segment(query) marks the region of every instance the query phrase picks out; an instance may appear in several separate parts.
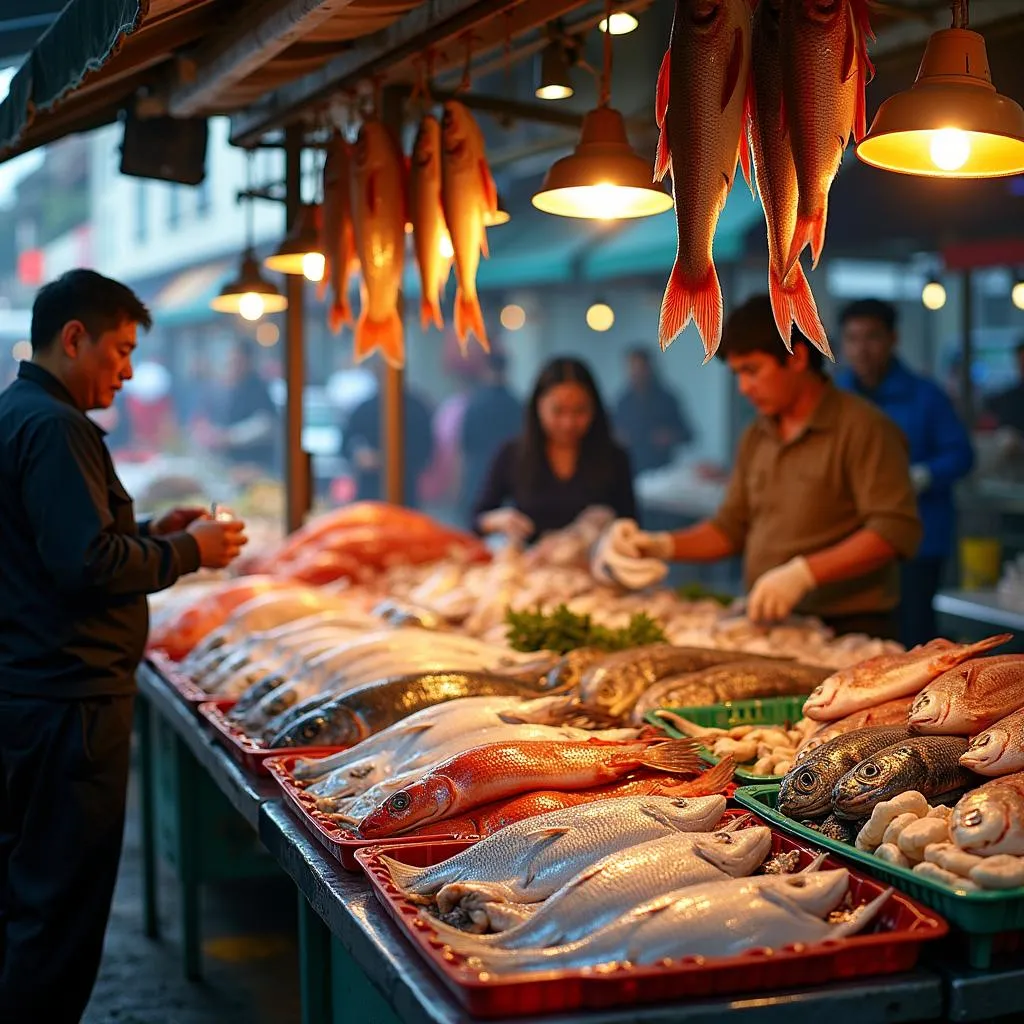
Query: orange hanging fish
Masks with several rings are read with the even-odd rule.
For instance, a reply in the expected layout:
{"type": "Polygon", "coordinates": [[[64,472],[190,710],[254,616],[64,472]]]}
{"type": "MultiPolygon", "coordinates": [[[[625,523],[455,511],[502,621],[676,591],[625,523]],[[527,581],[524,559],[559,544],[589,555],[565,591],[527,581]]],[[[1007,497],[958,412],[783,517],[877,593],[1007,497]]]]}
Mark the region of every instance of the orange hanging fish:
{"type": "Polygon", "coordinates": [[[354,354],[358,363],[377,349],[390,365],[397,368],[404,366],[404,328],[398,305],[405,255],[405,159],[393,135],[380,122],[368,121],[361,127],[355,149],[351,196],[354,238],[362,274],[360,315],[355,329],[354,354]]]}
{"type": "Polygon", "coordinates": [[[454,816],[478,806],[522,793],[557,785],[564,789],[586,789],[611,782],[643,766],[674,772],[693,773],[700,767],[693,740],[671,741],[655,745],[650,742],[605,743],[589,741],[514,741],[481,745],[455,755],[436,765],[414,782],[390,796],[359,823],[359,833],[365,838],[378,838],[405,832],[416,826],[454,816]]]}
{"type": "Polygon", "coordinates": [[[442,163],[442,201],[444,216],[453,244],[457,287],[454,310],[454,325],[462,350],[466,351],[469,334],[473,333],[486,352],[490,350],[476,286],[476,277],[480,255],[489,256],[484,215],[497,211],[497,190],[486,160],[483,136],[478,124],[463,104],[450,100],[445,103],[442,127],[443,148],[442,163]]]}
{"type": "Polygon", "coordinates": [[[415,141],[411,163],[410,184],[410,210],[413,232],[414,248],[419,268],[421,287],[421,322],[424,332],[432,322],[440,330],[444,327],[440,304],[440,299],[450,272],[452,247],[441,204],[441,126],[435,117],[428,115],[423,118],[415,141]]]}
{"type": "Polygon", "coordinates": [[[866,0],[791,0],[783,4],[780,28],[783,77],[783,120],[789,131],[797,174],[799,196],[796,229],[783,269],[786,278],[807,245],[811,246],[815,267],[823,249],[827,217],[828,194],[851,134],[858,142],[866,132],[865,85],[873,70],[866,52],[866,40],[871,37],[866,0]]]}
{"type": "MultiPolygon", "coordinates": [[[[782,264],[788,257],[796,228],[798,201],[797,175],[789,136],[782,121],[782,76],[780,21],[783,0],[760,0],[753,19],[751,87],[748,92],[746,138],[766,222],[769,258],[769,293],[776,323],[786,347],[791,351],[791,326],[793,322],[829,358],[832,354],[809,284],[799,263],[795,263],[787,276],[783,277],[782,264]]],[[[746,179],[751,180],[748,155],[745,150],[741,153],[746,179]]]]}
{"type": "Polygon", "coordinates": [[[357,264],[352,222],[350,172],[351,146],[339,132],[331,141],[323,169],[323,208],[321,222],[321,248],[326,260],[325,272],[318,289],[321,300],[330,291],[331,301],[328,311],[328,321],[331,332],[337,334],[344,324],[352,324],[352,314],[348,296],[349,277],[357,264]]]}
{"type": "Polygon", "coordinates": [[[670,43],[660,69],[657,88],[656,117],[660,133],[654,177],[659,182],[671,169],[677,226],[677,252],[661,308],[659,339],[664,350],[692,319],[701,333],[707,362],[720,345],[723,317],[722,293],[713,260],[712,247],[716,226],[735,176],[739,154],[750,57],[751,19],[749,0],[676,0],[670,43]]]}

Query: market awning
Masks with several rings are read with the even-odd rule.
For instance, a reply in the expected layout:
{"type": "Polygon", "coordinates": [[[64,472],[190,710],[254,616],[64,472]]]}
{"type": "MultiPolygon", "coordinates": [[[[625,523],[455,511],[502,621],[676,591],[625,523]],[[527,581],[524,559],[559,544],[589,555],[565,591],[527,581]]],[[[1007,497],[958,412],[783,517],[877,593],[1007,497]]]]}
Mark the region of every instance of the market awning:
{"type": "Polygon", "coordinates": [[[180,272],[159,290],[151,305],[157,327],[168,327],[203,321],[217,315],[210,310],[210,303],[226,280],[237,272],[237,261],[221,260],[189,268],[180,272]]]}
{"type": "MultiPolygon", "coordinates": [[[[582,264],[585,278],[596,280],[617,277],[667,273],[672,264],[677,243],[675,216],[670,212],[626,225],[607,241],[598,245],[582,264]]],[[[746,232],[761,216],[760,205],[751,195],[743,181],[737,181],[727,201],[719,220],[713,247],[715,259],[725,261],[738,259],[743,253],[746,232]]]]}

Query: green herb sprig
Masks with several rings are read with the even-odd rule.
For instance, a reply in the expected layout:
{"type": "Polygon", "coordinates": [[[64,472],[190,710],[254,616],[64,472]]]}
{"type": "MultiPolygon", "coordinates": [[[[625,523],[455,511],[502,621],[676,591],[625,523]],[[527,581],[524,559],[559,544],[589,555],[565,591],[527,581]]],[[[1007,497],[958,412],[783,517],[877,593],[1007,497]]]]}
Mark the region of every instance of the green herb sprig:
{"type": "Polygon", "coordinates": [[[666,642],[664,631],[658,622],[643,612],[634,614],[625,628],[611,629],[595,623],[590,615],[580,615],[573,612],[563,603],[548,614],[539,609],[518,611],[506,609],[505,621],[508,626],[508,643],[517,651],[528,652],[546,650],[564,654],[581,647],[590,647],[612,652],[655,643],[666,642]]]}

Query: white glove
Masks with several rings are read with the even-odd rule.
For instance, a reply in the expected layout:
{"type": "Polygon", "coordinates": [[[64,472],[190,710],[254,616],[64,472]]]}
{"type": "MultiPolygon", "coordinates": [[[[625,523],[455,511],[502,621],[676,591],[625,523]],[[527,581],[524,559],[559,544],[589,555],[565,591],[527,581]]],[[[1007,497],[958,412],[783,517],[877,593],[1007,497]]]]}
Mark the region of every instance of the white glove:
{"type": "Polygon", "coordinates": [[[515,508],[502,507],[483,514],[478,518],[478,526],[484,534],[503,534],[512,542],[522,544],[535,533],[535,525],[530,518],[515,508]]]}
{"type": "Polygon", "coordinates": [[[932,479],[932,473],[928,466],[924,464],[915,464],[910,467],[910,477],[915,494],[920,494],[928,490],[931,485],[932,479]]]}
{"type": "Polygon", "coordinates": [[[805,558],[799,556],[761,575],[754,584],[747,601],[747,617],[754,622],[777,622],[785,619],[806,595],[816,588],[817,583],[805,558]]]}
{"type": "Polygon", "coordinates": [[[592,575],[600,582],[613,582],[632,590],[642,589],[664,580],[669,570],[664,561],[671,558],[674,552],[674,541],[670,533],[647,533],[639,529],[635,521],[630,519],[621,519],[615,521],[606,531],[596,546],[591,566],[592,575]]]}

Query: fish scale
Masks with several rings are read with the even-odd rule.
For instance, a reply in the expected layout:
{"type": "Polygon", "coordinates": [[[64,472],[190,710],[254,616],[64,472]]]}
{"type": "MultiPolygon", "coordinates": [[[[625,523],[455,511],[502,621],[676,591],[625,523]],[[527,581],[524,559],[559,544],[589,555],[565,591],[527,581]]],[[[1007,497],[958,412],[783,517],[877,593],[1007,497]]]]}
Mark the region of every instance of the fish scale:
{"type": "Polygon", "coordinates": [[[955,807],[950,824],[951,838],[965,852],[987,856],[1003,854],[1024,856],[1024,771],[987,782],[962,798],[955,807]]]}
{"type": "Polygon", "coordinates": [[[986,776],[1008,775],[1024,769],[1024,707],[991,726],[972,738],[969,749],[960,759],[960,763],[970,770],[986,776]]]}
{"type": "Polygon", "coordinates": [[[970,660],[941,675],[919,693],[910,711],[909,722],[912,730],[925,734],[972,735],[992,725],[1024,705],[1024,655],[1004,655],[970,660]]]}

